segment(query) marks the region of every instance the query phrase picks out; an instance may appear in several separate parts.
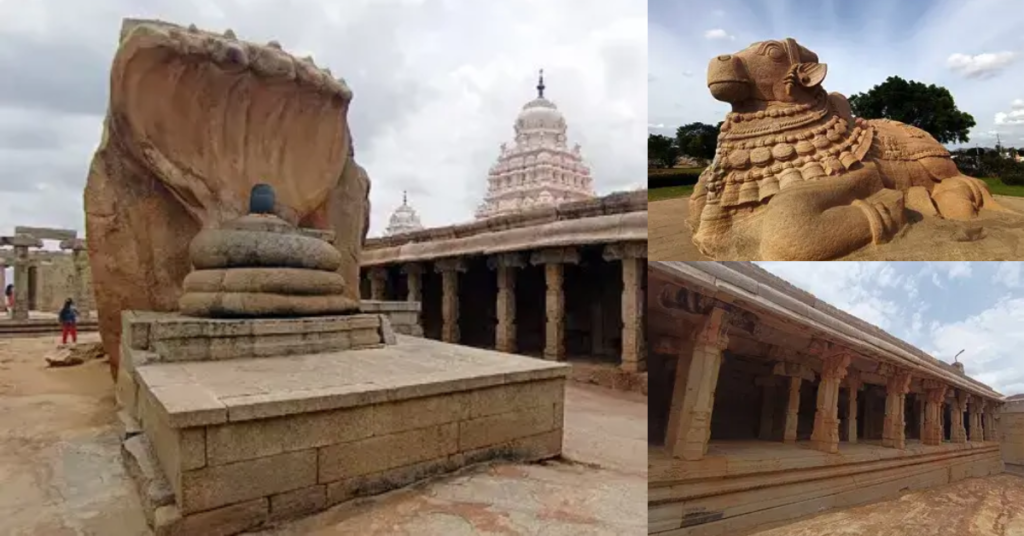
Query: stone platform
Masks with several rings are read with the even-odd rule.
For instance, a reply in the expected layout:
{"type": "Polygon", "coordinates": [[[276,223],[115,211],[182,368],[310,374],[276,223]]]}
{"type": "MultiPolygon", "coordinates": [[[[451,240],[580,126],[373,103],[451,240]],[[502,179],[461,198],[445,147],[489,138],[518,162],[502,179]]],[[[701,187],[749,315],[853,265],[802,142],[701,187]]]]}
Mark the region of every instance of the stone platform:
{"type": "Polygon", "coordinates": [[[137,433],[126,441],[123,450],[130,474],[135,475],[149,519],[157,534],[234,534],[280,520],[305,515],[354,498],[376,494],[470,464],[495,459],[540,460],[561,454],[566,365],[388,333],[390,324],[378,315],[271,320],[207,320],[149,313],[126,313],[118,392],[127,426],[137,433]],[[275,354],[293,345],[306,349],[301,353],[275,354]]]}
{"type": "Polygon", "coordinates": [[[1002,473],[1003,465],[997,442],[945,443],[933,446],[923,445],[918,440],[907,440],[905,449],[885,448],[876,440],[861,441],[855,444],[842,443],[838,454],[828,454],[812,449],[808,440],[791,444],[752,440],[711,442],[707,457],[699,461],[688,462],[671,458],[660,446],[649,448],[649,533],[665,536],[738,536],[830,509],[855,506],[897,497],[906,491],[923,489],[964,479],[1002,473]]]}

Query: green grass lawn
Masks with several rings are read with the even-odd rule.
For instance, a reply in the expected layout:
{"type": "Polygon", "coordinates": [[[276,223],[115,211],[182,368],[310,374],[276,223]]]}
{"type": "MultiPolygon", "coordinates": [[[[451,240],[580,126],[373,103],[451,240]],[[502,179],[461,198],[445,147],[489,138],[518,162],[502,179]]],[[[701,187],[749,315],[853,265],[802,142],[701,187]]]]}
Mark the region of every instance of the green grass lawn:
{"type": "MultiPolygon", "coordinates": [[[[693,186],[674,186],[648,190],[648,202],[657,201],[670,199],[692,195],[693,186]]],[[[1009,196],[1024,197],[1024,186],[1009,186],[1004,184],[997,178],[981,178],[989,187],[992,194],[1009,196]]]]}

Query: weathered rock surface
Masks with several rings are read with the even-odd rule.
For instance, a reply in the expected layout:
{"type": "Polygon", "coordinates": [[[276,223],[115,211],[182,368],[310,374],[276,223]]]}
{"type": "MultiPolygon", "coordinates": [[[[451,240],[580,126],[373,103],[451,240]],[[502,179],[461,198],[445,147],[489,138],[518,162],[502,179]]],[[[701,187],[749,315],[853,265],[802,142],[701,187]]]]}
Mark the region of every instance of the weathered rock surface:
{"type": "MultiPolygon", "coordinates": [[[[122,310],[176,311],[185,276],[190,272],[188,245],[201,229],[214,229],[247,213],[250,189],[257,183],[271,184],[277,193],[276,214],[290,224],[333,231],[340,258],[335,269],[348,281],[357,281],[359,252],[368,226],[368,178],[352,157],[352,143],[346,119],[351,93],[347,86],[307,60],[297,59],[275,47],[238,41],[231,32],[221,35],[161,22],[125,19],[120,44],[112,65],[110,98],[102,141],[93,159],[84,196],[91,268],[101,333],[115,375],[118,362],[122,310]]],[[[346,296],[358,304],[358,288],[347,288],[346,296]]]]}

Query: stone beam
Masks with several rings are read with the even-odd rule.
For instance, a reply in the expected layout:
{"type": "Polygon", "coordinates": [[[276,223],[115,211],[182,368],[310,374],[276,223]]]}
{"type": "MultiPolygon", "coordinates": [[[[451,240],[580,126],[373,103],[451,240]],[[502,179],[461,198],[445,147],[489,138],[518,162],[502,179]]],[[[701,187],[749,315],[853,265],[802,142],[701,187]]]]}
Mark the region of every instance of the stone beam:
{"type": "Polygon", "coordinates": [[[60,249],[65,250],[78,251],[82,251],[87,250],[87,244],[85,239],[75,238],[74,239],[62,240],[59,245],[60,249]]]}
{"type": "Polygon", "coordinates": [[[535,251],[531,254],[530,261],[532,265],[547,264],[578,264],[580,259],[579,250],[574,247],[563,247],[561,248],[552,248],[535,251]]]}
{"type": "Polygon", "coordinates": [[[625,242],[619,243],[607,244],[603,250],[602,256],[604,260],[609,261],[629,259],[647,258],[647,242],[625,242]]]}
{"type": "Polygon", "coordinates": [[[77,239],[77,231],[69,229],[47,228],[23,226],[15,226],[15,234],[22,234],[29,235],[42,240],[56,240],[60,241],[69,240],[77,239]]]}

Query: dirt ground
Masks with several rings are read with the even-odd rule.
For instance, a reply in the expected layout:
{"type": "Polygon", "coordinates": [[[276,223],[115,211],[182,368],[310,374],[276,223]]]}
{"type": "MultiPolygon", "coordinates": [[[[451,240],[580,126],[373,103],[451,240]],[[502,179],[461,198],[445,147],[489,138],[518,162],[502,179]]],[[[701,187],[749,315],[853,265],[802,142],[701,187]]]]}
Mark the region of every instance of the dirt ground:
{"type": "MultiPolygon", "coordinates": [[[[960,222],[936,218],[928,218],[908,226],[890,243],[877,246],[869,246],[837,260],[862,261],[911,261],[916,260],[949,261],[957,260],[998,261],[1024,259],[1024,218],[1004,213],[985,212],[980,218],[971,222],[960,222]],[[969,229],[981,228],[981,239],[965,241],[969,229]]],[[[685,223],[688,212],[688,197],[673,199],[649,203],[649,257],[654,260],[711,260],[700,253],[692,242],[692,236],[685,223]]],[[[996,196],[998,202],[1008,208],[1024,214],[1024,198],[996,196]]],[[[724,260],[752,260],[748,259],[719,259],[724,260]]]]}
{"type": "Polygon", "coordinates": [[[1015,475],[1003,474],[984,478],[974,478],[919,492],[905,494],[897,499],[869,505],[825,513],[811,518],[756,533],[752,536],[1024,536],[1024,478],[1015,475]]]}
{"type": "MultiPolygon", "coordinates": [[[[305,519],[264,530],[263,535],[397,535],[452,536],[478,534],[587,535],[643,535],[647,531],[646,397],[570,383],[566,397],[564,461],[528,465],[504,463],[477,467],[356,504],[342,505],[305,519]]],[[[0,339],[0,534],[7,536],[132,536],[149,534],[135,490],[121,464],[112,385],[106,362],[92,361],[76,367],[46,369],[43,357],[56,348],[56,337],[0,339]]],[[[82,334],[81,342],[98,341],[98,334],[82,334]]]]}

